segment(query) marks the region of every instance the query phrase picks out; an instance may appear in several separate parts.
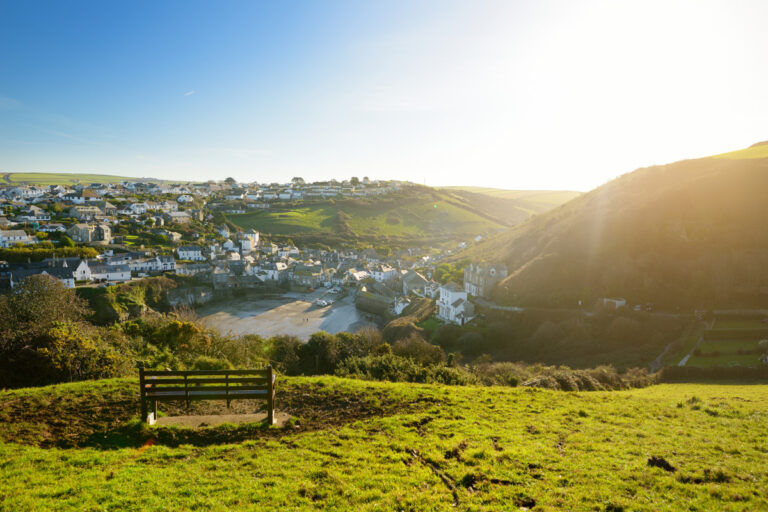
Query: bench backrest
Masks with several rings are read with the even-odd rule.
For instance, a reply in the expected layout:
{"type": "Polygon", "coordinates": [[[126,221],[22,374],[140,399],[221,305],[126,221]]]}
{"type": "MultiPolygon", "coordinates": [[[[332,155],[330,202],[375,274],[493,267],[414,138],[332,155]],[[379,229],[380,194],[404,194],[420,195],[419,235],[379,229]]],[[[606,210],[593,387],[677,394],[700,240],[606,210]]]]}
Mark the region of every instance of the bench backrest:
{"type": "Polygon", "coordinates": [[[140,381],[141,397],[153,400],[184,400],[252,398],[269,398],[274,392],[275,375],[271,366],[264,369],[234,370],[202,370],[180,371],[161,371],[140,369],[140,381]]]}

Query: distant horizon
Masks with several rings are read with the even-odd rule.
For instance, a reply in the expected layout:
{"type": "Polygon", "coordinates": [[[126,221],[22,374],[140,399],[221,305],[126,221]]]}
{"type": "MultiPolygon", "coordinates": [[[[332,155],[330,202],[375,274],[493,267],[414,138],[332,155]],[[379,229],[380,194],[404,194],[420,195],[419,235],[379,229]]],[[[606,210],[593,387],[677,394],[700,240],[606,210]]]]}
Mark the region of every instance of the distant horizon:
{"type": "MultiPolygon", "coordinates": [[[[184,183],[205,183],[212,180],[217,183],[224,182],[229,176],[222,178],[197,179],[193,180],[175,179],[145,176],[131,176],[127,174],[119,173],[83,171],[0,171],[0,176],[18,174],[60,174],[73,175],[104,176],[142,180],[148,180],[184,183]]],[[[540,191],[545,192],[549,191],[556,192],[574,192],[585,193],[589,190],[580,190],[553,188],[542,189],[538,188],[531,189],[525,188],[504,188],[471,184],[441,185],[432,185],[428,183],[424,186],[435,188],[480,188],[504,191],[522,191],[533,192],[540,191]]],[[[241,181],[233,177],[238,184],[260,183],[290,183],[292,178],[283,178],[276,180],[261,180],[241,181]]],[[[340,177],[307,181],[307,183],[334,181],[342,182],[350,180],[353,176],[340,177]]],[[[413,183],[418,186],[425,184],[409,180],[404,180],[392,178],[374,178],[368,177],[373,181],[400,181],[413,183]]],[[[357,178],[362,179],[365,175],[361,175],[357,178]]],[[[12,183],[23,183],[22,181],[12,183]]]]}
{"type": "MultiPolygon", "coordinates": [[[[586,193],[628,173],[644,168],[660,165],[666,165],[685,160],[711,157],[742,150],[758,145],[768,144],[768,140],[762,140],[735,148],[727,149],[723,152],[688,157],[666,162],[660,162],[623,171],[612,178],[589,189],[562,188],[555,186],[544,188],[503,187],[491,186],[474,183],[433,184],[416,181],[412,179],[390,178],[370,176],[362,173],[356,176],[361,179],[367,175],[371,180],[386,181],[403,181],[435,188],[470,187],[483,188],[507,191],[539,191],[572,192],[586,193]]],[[[242,180],[230,175],[215,178],[193,179],[165,178],[159,177],[131,175],[126,173],[103,171],[55,171],[51,170],[39,171],[0,170],[0,177],[7,174],[46,174],[97,175],[137,179],[156,180],[174,182],[188,182],[203,183],[209,181],[222,182],[231,176],[239,183],[289,183],[293,177],[304,177],[298,174],[287,177],[281,177],[273,179],[260,179],[242,180]]],[[[352,176],[333,176],[329,177],[306,180],[308,182],[340,181],[350,180],[352,176]]]]}

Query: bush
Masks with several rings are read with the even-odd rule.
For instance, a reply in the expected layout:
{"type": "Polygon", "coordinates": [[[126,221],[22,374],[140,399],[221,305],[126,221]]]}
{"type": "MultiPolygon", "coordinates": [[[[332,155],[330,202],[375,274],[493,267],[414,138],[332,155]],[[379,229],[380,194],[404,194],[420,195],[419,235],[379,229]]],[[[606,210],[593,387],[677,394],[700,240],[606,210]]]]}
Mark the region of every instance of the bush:
{"type": "Polygon", "coordinates": [[[223,370],[232,369],[232,364],[227,360],[204,356],[199,356],[193,360],[191,367],[194,370],[223,370]]]}
{"type": "Polygon", "coordinates": [[[336,336],[323,331],[319,331],[311,336],[307,343],[300,346],[298,352],[300,361],[299,365],[302,373],[306,375],[325,374],[333,374],[340,360],[341,350],[341,346],[336,336]]]}
{"type": "Polygon", "coordinates": [[[433,345],[417,335],[411,335],[406,339],[396,341],[392,346],[392,351],[395,355],[411,359],[420,364],[435,364],[445,362],[445,354],[439,346],[433,345]]]}
{"type": "Polygon", "coordinates": [[[354,357],[344,360],[336,370],[336,375],[347,377],[384,381],[401,382],[435,383],[451,385],[465,385],[477,383],[476,377],[464,369],[438,365],[423,366],[410,359],[390,354],[376,356],[354,357]]]}
{"type": "Polygon", "coordinates": [[[270,338],[269,343],[270,347],[268,351],[269,359],[272,360],[280,371],[289,375],[294,375],[300,373],[300,364],[299,352],[301,345],[300,341],[296,336],[281,335],[270,338]]]}
{"type": "Polygon", "coordinates": [[[13,354],[12,358],[8,359],[9,367],[2,368],[0,379],[0,387],[20,387],[90,379],[108,378],[127,374],[131,368],[131,362],[129,357],[117,350],[115,346],[105,341],[98,329],[81,322],[64,321],[55,323],[43,334],[33,339],[30,344],[13,354]]]}

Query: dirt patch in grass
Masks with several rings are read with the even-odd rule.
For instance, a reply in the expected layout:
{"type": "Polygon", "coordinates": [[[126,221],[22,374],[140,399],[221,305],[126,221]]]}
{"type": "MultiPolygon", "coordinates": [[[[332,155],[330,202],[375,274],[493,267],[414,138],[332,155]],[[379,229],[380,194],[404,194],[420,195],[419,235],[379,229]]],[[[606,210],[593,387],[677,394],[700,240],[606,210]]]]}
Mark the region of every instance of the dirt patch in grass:
{"type": "MultiPolygon", "coordinates": [[[[185,444],[200,446],[215,444],[240,442],[250,439],[281,437],[292,433],[334,428],[356,421],[419,410],[424,404],[419,400],[406,402],[381,394],[335,390],[319,384],[303,384],[278,387],[276,395],[276,408],[294,418],[281,428],[258,423],[236,425],[228,424],[202,428],[150,427],[139,421],[138,387],[128,385],[100,393],[62,394],[48,396],[38,393],[10,397],[0,402],[0,441],[47,447],[70,448],[88,446],[106,449],[139,446],[149,441],[170,446],[185,444]]],[[[252,414],[264,409],[264,401],[243,400],[233,401],[229,410],[224,401],[192,402],[188,410],[182,402],[161,403],[158,410],[166,415],[187,415],[252,414]]]]}

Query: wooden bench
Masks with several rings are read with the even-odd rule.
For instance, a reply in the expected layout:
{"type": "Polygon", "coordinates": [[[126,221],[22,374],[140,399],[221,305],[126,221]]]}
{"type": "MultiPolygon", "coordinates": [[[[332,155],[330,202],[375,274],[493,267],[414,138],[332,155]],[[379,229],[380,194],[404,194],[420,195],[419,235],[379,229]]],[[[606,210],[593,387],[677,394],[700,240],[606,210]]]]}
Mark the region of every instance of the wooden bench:
{"type": "Polygon", "coordinates": [[[267,422],[274,425],[275,377],[272,366],[263,369],[243,370],[180,371],[160,371],[139,369],[141,412],[142,420],[152,424],[157,420],[158,402],[167,401],[185,401],[188,408],[192,400],[226,400],[228,408],[231,401],[237,399],[264,399],[267,403],[267,422]],[[148,408],[151,403],[154,411],[149,415],[148,408]]]}

